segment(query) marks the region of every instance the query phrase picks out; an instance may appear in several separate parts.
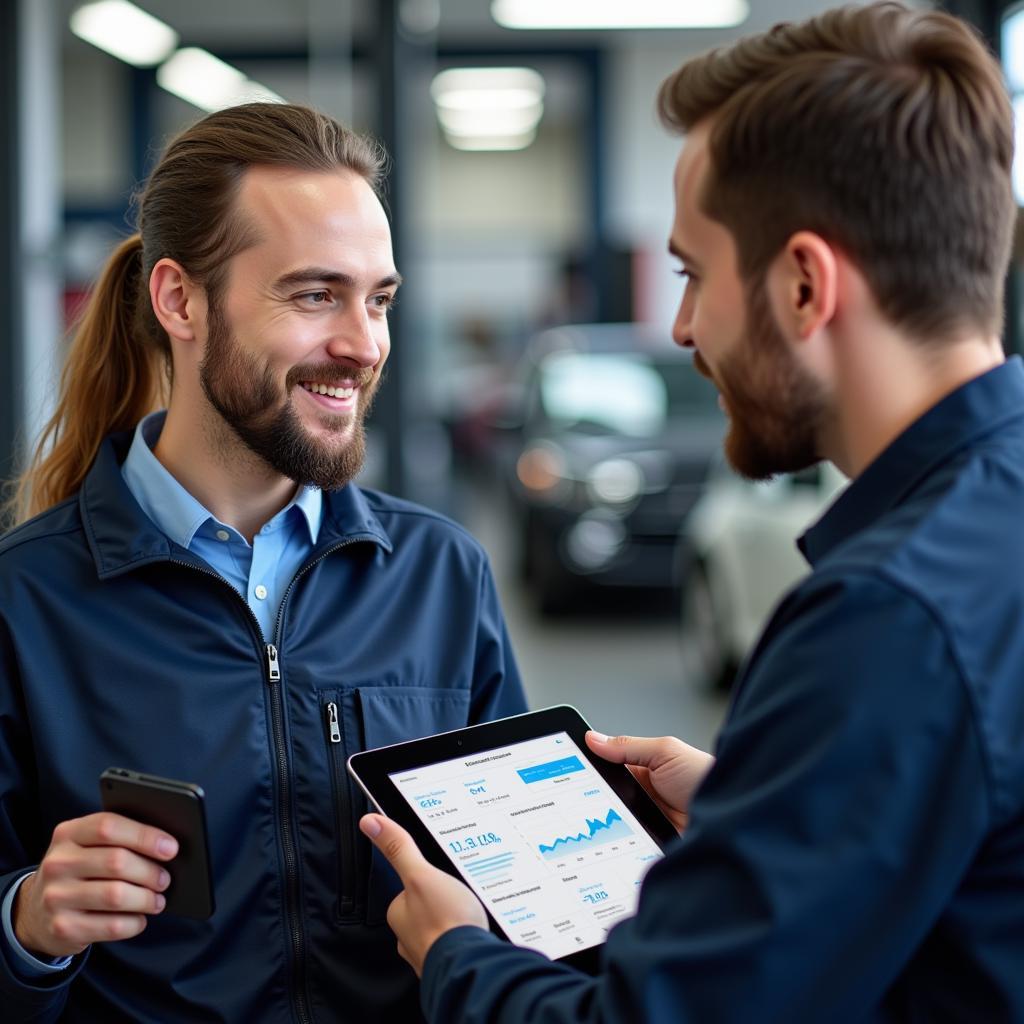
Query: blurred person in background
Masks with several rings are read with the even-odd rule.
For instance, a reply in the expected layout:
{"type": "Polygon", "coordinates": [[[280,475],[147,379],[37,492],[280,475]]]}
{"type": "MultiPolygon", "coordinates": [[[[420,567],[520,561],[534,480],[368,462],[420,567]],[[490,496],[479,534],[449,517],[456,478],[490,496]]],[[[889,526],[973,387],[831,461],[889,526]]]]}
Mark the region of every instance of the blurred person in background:
{"type": "Polygon", "coordinates": [[[383,917],[398,880],[355,828],[367,804],[349,784],[344,760],[355,751],[523,711],[525,703],[486,557],[464,530],[428,510],[351,483],[363,463],[365,418],[389,352],[388,312],[399,286],[387,218],[378,196],[383,155],[374,144],[307,108],[254,103],[212,114],[173,140],[141,195],[138,230],[110,258],[73,342],[55,413],[16,495],[20,524],[0,542],[0,985],[5,1021],[196,1021],[417,1020],[416,978],[394,951],[383,917]],[[206,794],[216,911],[208,922],[162,915],[175,838],[128,818],[98,811],[98,775],[109,765],[200,783],[206,794]]]}
{"type": "Polygon", "coordinates": [[[814,571],[780,602],[742,674],[713,758],[672,739],[588,738],[594,752],[634,767],[685,831],[644,879],[637,914],[610,931],[598,976],[588,976],[488,934],[483,909],[463,884],[429,866],[401,827],[376,814],[361,824],[397,869],[406,888],[388,911],[402,953],[423,977],[423,1006],[432,1022],[623,1022],[1024,1021],[1024,367],[1000,348],[1004,284],[1016,211],[1011,185],[1014,122],[999,66],[970,28],[948,15],[887,3],[841,9],[761,34],[688,62],[661,88],[660,111],[668,125],[686,135],[674,176],[676,211],[670,246],[687,281],[673,335],[717,386],[731,422],[725,448],[734,467],[755,479],[832,460],[854,482],[800,542],[814,571]]]}

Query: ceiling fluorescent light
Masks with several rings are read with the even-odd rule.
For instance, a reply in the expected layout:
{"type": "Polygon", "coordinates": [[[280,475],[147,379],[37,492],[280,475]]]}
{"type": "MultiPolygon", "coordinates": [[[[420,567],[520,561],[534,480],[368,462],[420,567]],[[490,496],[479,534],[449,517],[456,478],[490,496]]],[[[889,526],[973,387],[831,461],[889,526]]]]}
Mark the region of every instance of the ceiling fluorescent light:
{"type": "Polygon", "coordinates": [[[442,108],[438,109],[438,118],[444,130],[450,134],[488,136],[511,134],[518,135],[533,131],[541,119],[543,108],[538,102],[533,108],[506,110],[501,109],[457,110],[442,108]]]}
{"type": "Polygon", "coordinates": [[[531,131],[526,133],[507,135],[475,136],[464,136],[448,133],[445,136],[449,144],[457,149],[469,151],[513,151],[527,148],[534,140],[536,132],[531,131]]]}
{"type": "Polygon", "coordinates": [[[258,102],[275,103],[286,103],[285,98],[260,83],[247,78],[242,89],[231,104],[258,102]]]}
{"type": "Polygon", "coordinates": [[[177,46],[178,34],[169,26],[125,0],[100,0],[75,9],[70,18],[70,28],[75,35],[118,58],[138,67],[154,66],[165,59],[177,46]]]}
{"type": "Polygon", "coordinates": [[[431,94],[438,105],[493,105],[495,101],[510,105],[529,105],[543,98],[545,87],[543,77],[533,69],[522,67],[488,67],[482,68],[453,68],[436,74],[431,86],[431,94]]]}
{"type": "Polygon", "coordinates": [[[211,112],[241,103],[257,101],[282,102],[282,98],[265,87],[248,79],[242,72],[202,49],[189,47],[179,50],[157,70],[157,81],[160,86],[182,99],[204,110],[211,112]]]}
{"type": "Polygon", "coordinates": [[[513,0],[492,0],[491,11],[493,19],[503,27],[515,29],[577,30],[590,29],[673,29],[730,27],[742,24],[750,14],[747,0],[513,0]]]}
{"type": "Polygon", "coordinates": [[[438,91],[435,101],[439,109],[459,110],[463,111],[500,108],[507,110],[532,109],[540,105],[543,90],[519,88],[504,88],[498,89],[485,88],[481,89],[451,89],[447,91],[438,91]]]}
{"type": "Polygon", "coordinates": [[[431,94],[436,104],[438,119],[450,144],[459,149],[484,150],[520,150],[531,144],[536,134],[536,128],[543,115],[544,80],[540,74],[529,68],[514,67],[496,68],[451,68],[438,74],[431,85],[431,94]]]}

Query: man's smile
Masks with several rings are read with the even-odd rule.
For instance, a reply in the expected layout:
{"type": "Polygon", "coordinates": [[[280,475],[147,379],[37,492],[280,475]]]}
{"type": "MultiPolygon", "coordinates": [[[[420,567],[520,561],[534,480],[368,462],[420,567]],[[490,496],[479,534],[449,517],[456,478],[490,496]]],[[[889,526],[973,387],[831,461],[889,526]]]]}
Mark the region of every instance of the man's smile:
{"type": "Polygon", "coordinates": [[[300,384],[305,390],[317,394],[340,398],[351,398],[355,392],[357,385],[350,383],[335,385],[326,385],[322,383],[304,382],[300,384]]]}
{"type": "Polygon", "coordinates": [[[316,404],[333,412],[344,412],[354,409],[357,403],[361,385],[349,380],[331,384],[308,381],[301,381],[300,386],[316,404]]]}

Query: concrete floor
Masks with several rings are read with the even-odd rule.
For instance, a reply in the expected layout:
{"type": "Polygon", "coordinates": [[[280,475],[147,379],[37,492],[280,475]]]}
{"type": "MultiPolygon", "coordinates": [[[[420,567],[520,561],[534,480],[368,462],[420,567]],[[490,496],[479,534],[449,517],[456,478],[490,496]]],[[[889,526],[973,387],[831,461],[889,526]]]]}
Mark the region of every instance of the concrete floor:
{"type": "Polygon", "coordinates": [[[492,488],[473,480],[460,486],[456,515],[485,546],[491,559],[513,643],[532,708],[564,703],[573,704],[594,727],[609,734],[659,735],[671,733],[708,750],[725,713],[727,697],[709,693],[686,677],[673,600],[665,595],[643,595],[630,591],[611,591],[585,603],[573,615],[552,620],[539,616],[531,595],[513,570],[514,544],[502,502],[492,488]]]}

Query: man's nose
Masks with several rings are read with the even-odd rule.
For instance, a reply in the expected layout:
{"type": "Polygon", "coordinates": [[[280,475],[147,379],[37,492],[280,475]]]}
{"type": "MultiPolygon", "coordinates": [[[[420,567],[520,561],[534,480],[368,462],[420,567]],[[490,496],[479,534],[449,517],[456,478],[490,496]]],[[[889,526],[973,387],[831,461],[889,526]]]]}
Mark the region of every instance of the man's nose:
{"type": "Polygon", "coordinates": [[[382,349],[365,308],[360,306],[346,312],[336,323],[332,335],[327,344],[327,352],[333,359],[347,359],[363,367],[374,367],[381,359],[382,349]]]}
{"type": "Polygon", "coordinates": [[[694,341],[691,328],[691,318],[684,301],[678,309],[672,328],[672,338],[677,345],[683,348],[694,348],[694,341]]]}
{"type": "Polygon", "coordinates": [[[695,302],[689,281],[686,280],[672,328],[672,338],[677,345],[683,348],[695,348],[695,343],[692,328],[695,302]]]}

